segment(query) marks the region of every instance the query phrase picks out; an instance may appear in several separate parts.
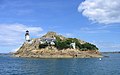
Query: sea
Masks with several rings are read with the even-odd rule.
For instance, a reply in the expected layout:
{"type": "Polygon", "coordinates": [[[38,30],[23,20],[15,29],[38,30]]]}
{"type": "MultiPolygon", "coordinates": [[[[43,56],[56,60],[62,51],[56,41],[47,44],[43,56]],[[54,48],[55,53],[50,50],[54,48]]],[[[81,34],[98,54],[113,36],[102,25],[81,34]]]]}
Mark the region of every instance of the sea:
{"type": "Polygon", "coordinates": [[[65,59],[67,58],[62,59],[64,58],[58,59],[48,59],[32,58],[23,58],[13,57],[12,55],[2,54],[0,56],[0,75],[120,75],[120,54],[118,53],[109,53],[107,54],[102,54],[106,57],[101,58],[101,60],[98,58],[71,58],[65,59]]]}

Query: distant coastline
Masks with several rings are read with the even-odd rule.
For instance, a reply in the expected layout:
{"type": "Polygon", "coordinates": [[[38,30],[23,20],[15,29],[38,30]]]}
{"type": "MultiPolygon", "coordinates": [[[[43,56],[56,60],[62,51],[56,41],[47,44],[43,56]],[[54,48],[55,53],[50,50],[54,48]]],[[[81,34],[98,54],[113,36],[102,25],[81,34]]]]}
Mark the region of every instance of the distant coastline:
{"type": "Polygon", "coordinates": [[[120,51],[114,51],[110,52],[100,52],[105,54],[112,53],[120,53],[120,51]]]}

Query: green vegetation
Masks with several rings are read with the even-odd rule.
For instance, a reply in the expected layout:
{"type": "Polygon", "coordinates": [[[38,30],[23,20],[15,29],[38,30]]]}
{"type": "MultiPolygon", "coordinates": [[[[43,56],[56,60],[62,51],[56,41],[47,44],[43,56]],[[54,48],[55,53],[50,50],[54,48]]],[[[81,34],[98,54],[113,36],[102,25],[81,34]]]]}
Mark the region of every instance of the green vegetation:
{"type": "Polygon", "coordinates": [[[60,37],[56,36],[55,37],[57,41],[61,41],[60,37]]]}
{"type": "Polygon", "coordinates": [[[98,48],[94,45],[89,43],[81,44],[78,39],[74,38],[68,38],[65,40],[56,40],[55,44],[56,43],[55,47],[56,47],[60,50],[62,49],[73,48],[69,45],[74,42],[75,42],[76,46],[76,48],[83,51],[90,50],[98,50],[98,48]]]}
{"type": "Polygon", "coordinates": [[[82,44],[82,46],[81,50],[87,50],[85,49],[90,50],[98,50],[98,49],[95,45],[88,43],[84,43],[86,44],[82,44]]]}
{"type": "Polygon", "coordinates": [[[40,50],[41,48],[45,48],[49,45],[46,43],[44,44],[40,44],[39,46],[40,50]]]}
{"type": "MultiPolygon", "coordinates": [[[[98,48],[94,45],[90,43],[87,43],[81,44],[79,40],[75,38],[68,38],[64,40],[62,40],[58,37],[56,35],[55,47],[60,50],[69,48],[73,48],[69,45],[72,43],[75,43],[76,45],[76,49],[78,49],[82,51],[91,50],[98,50],[98,48]]],[[[46,43],[45,44],[41,44],[40,43],[39,48],[44,48],[48,46],[49,46],[51,45],[46,43]]]]}
{"type": "Polygon", "coordinates": [[[55,43],[55,47],[57,47],[57,49],[62,50],[60,49],[65,49],[70,48],[69,44],[66,43],[68,42],[62,41],[56,41],[55,43]]]}

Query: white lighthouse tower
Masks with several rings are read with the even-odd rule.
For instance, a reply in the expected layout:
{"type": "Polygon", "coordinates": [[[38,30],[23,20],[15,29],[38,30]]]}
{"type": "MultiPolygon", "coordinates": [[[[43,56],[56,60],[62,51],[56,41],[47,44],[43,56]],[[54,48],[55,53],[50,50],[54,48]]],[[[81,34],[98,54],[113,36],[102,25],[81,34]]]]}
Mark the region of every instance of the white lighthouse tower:
{"type": "Polygon", "coordinates": [[[29,31],[27,29],[25,36],[25,40],[28,42],[30,42],[30,38],[29,31]]]}

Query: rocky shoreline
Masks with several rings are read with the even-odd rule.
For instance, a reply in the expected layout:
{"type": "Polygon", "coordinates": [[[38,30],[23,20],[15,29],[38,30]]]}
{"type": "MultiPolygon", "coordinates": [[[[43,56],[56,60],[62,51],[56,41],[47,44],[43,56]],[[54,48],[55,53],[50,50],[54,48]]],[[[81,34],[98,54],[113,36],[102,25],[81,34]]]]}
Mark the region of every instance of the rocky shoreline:
{"type": "Polygon", "coordinates": [[[72,49],[62,50],[58,51],[60,50],[47,50],[41,49],[43,50],[33,50],[29,52],[30,51],[26,51],[25,53],[25,51],[18,54],[16,53],[13,55],[16,57],[27,57],[42,58],[99,58],[104,57],[99,53],[101,52],[95,51],[88,51],[90,50],[86,51],[81,51],[72,49]]]}

